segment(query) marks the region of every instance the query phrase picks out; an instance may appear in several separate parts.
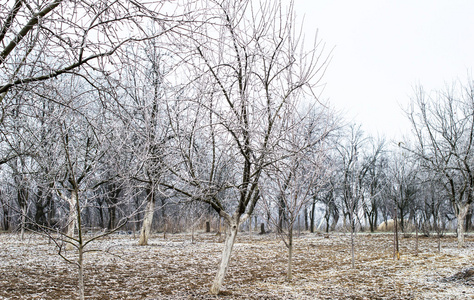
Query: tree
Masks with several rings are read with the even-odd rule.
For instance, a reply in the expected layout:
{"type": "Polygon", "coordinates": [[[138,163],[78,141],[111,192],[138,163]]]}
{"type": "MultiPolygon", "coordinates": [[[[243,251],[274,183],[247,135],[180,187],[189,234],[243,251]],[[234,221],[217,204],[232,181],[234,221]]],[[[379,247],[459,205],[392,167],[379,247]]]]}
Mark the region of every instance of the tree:
{"type": "MultiPolygon", "coordinates": [[[[277,231],[288,249],[288,257],[287,280],[292,281],[292,270],[294,226],[298,219],[303,208],[314,199],[319,191],[327,182],[327,173],[332,172],[327,155],[327,139],[334,129],[335,125],[326,111],[316,112],[308,108],[309,114],[300,116],[296,114],[292,119],[288,115],[286,138],[280,145],[287,154],[281,159],[273,163],[266,173],[268,177],[266,185],[270,186],[265,189],[264,184],[261,190],[261,196],[265,201],[265,207],[270,211],[275,205],[278,209],[278,220],[271,218],[277,227],[277,231]]],[[[274,215],[269,211],[270,216],[274,215]]]]}
{"type": "Polygon", "coordinates": [[[224,220],[228,228],[220,265],[210,291],[212,295],[219,293],[228,267],[239,225],[251,215],[260,196],[259,186],[262,174],[269,165],[282,159],[282,153],[279,149],[279,143],[285,138],[284,125],[287,116],[291,116],[302,96],[307,95],[314,97],[313,91],[325,66],[317,43],[308,52],[302,47],[303,40],[296,30],[292,6],[285,10],[278,1],[209,1],[205,15],[200,16],[204,23],[189,29],[194,34],[177,46],[189,50],[181,56],[187,58],[187,68],[182,74],[189,74],[190,81],[187,94],[181,96],[181,100],[169,108],[174,118],[172,125],[176,139],[176,159],[168,169],[174,174],[175,182],[164,186],[178,192],[192,200],[202,201],[209,204],[224,220]],[[224,201],[223,192],[231,201],[224,201]],[[219,174],[226,175],[219,180],[219,174]]]}
{"type": "Polygon", "coordinates": [[[164,225],[165,194],[159,183],[165,179],[165,170],[163,160],[166,159],[168,143],[173,137],[171,130],[166,108],[166,100],[171,98],[170,93],[173,89],[166,76],[177,75],[172,73],[174,61],[170,54],[160,48],[159,40],[151,40],[128,50],[129,54],[124,64],[124,73],[120,82],[122,89],[117,97],[120,104],[115,109],[117,118],[127,130],[127,140],[131,146],[126,150],[132,161],[126,176],[132,179],[145,194],[144,213],[139,240],[139,245],[147,245],[152,228],[153,218],[156,208],[156,202],[159,197],[162,201],[161,209],[163,214],[163,223],[164,225]]]}
{"type": "MultiPolygon", "coordinates": [[[[86,71],[81,73],[81,69],[110,71],[105,58],[112,56],[122,47],[130,42],[151,38],[142,30],[144,21],[150,20],[164,24],[172,19],[159,14],[166,1],[159,1],[153,4],[146,4],[135,1],[96,1],[92,3],[84,1],[72,1],[54,0],[37,2],[31,1],[16,0],[5,3],[0,11],[0,65],[3,71],[0,77],[0,102],[4,98],[7,92],[16,87],[23,87],[28,84],[47,80],[64,74],[73,73],[86,77],[90,80],[95,79],[86,71]],[[124,34],[123,28],[127,28],[128,34],[124,34]]],[[[164,27],[157,35],[166,31],[164,27]]]]}
{"type": "Polygon", "coordinates": [[[370,140],[365,136],[360,126],[350,125],[348,135],[342,139],[337,147],[341,166],[340,187],[342,194],[344,217],[344,221],[348,218],[351,235],[351,246],[352,266],[354,269],[355,263],[354,253],[355,241],[355,235],[358,221],[360,227],[362,227],[360,219],[360,211],[366,195],[366,186],[365,182],[370,169],[374,166],[382,153],[384,145],[383,141],[377,143],[373,145],[372,149],[366,150],[367,145],[370,140]]]}
{"type": "MultiPolygon", "coordinates": [[[[385,188],[388,184],[387,175],[388,160],[382,153],[379,157],[373,164],[369,164],[367,174],[365,177],[364,183],[366,192],[362,205],[365,217],[369,225],[371,232],[374,232],[377,227],[379,218],[379,213],[380,209],[383,204],[382,200],[384,196],[385,188]]],[[[383,140],[378,142],[383,144],[383,140]]],[[[377,147],[375,144],[371,146],[377,147]]]]}
{"type": "MultiPolygon", "coordinates": [[[[22,157],[28,178],[30,197],[25,197],[39,202],[43,197],[50,201],[56,198],[57,204],[55,215],[60,219],[56,221],[37,222],[36,214],[32,217],[22,214],[26,219],[26,223],[39,232],[51,238],[58,247],[58,254],[78,267],[78,289],[80,298],[84,299],[84,272],[83,265],[86,246],[107,232],[87,237],[85,235],[86,226],[90,224],[90,211],[96,202],[94,198],[103,196],[98,192],[103,184],[112,182],[108,172],[104,172],[104,157],[121,152],[120,144],[114,140],[114,131],[110,124],[101,102],[95,100],[101,98],[99,90],[90,87],[87,81],[75,76],[63,76],[52,82],[45,82],[33,92],[22,92],[22,112],[16,120],[22,124],[23,131],[15,133],[14,138],[25,140],[30,155],[22,157]],[[77,258],[70,258],[70,250],[77,250],[77,258]],[[50,99],[57,99],[56,104],[50,99]]],[[[125,224],[127,218],[118,221],[114,230],[125,224]]],[[[3,128],[8,128],[9,122],[5,122],[3,128]]]]}
{"type": "Polygon", "coordinates": [[[417,140],[412,148],[404,147],[418,158],[423,167],[434,172],[439,175],[440,181],[446,192],[456,215],[457,221],[458,247],[464,247],[464,223],[469,207],[473,201],[474,175],[471,168],[474,150],[473,146],[474,136],[474,89],[472,83],[465,85],[455,84],[452,88],[428,94],[424,91],[422,87],[418,88],[410,109],[407,113],[417,140]]]}
{"type": "MultiPolygon", "coordinates": [[[[400,225],[402,232],[405,232],[406,222],[408,220],[414,219],[416,195],[419,189],[417,186],[419,185],[418,176],[418,172],[419,168],[416,161],[414,161],[408,157],[405,153],[397,153],[395,152],[388,166],[388,172],[390,180],[390,185],[389,183],[391,198],[393,199],[398,218],[400,221],[400,225]]],[[[399,220],[393,220],[397,222],[399,220]]]]}

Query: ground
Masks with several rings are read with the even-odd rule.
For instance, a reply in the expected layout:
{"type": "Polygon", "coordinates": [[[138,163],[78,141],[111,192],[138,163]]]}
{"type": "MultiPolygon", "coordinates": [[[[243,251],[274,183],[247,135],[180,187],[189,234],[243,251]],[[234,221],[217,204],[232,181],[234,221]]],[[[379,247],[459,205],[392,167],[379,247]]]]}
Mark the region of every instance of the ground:
{"type": "MultiPolygon", "coordinates": [[[[357,234],[356,267],[351,269],[350,236],[341,232],[328,235],[304,233],[295,242],[294,267],[294,278],[290,283],[285,280],[287,250],[283,243],[273,234],[262,235],[239,233],[222,293],[218,296],[207,295],[208,289],[217,269],[223,244],[220,237],[213,234],[198,233],[193,244],[189,234],[157,235],[152,237],[148,246],[137,246],[138,236],[115,234],[91,244],[88,249],[95,251],[86,254],[86,268],[85,279],[87,299],[470,299],[474,298],[474,282],[455,273],[474,267],[474,237],[467,236],[466,248],[458,249],[454,235],[441,238],[441,252],[437,252],[437,240],[433,238],[419,238],[419,255],[415,255],[415,237],[400,238],[401,260],[393,260],[393,236],[389,234],[357,234]]],[[[57,249],[46,238],[30,233],[22,242],[18,234],[4,233],[0,235],[0,299],[77,299],[76,286],[77,269],[57,255],[57,249]]],[[[74,252],[69,252],[68,257],[74,260],[74,252]]]]}

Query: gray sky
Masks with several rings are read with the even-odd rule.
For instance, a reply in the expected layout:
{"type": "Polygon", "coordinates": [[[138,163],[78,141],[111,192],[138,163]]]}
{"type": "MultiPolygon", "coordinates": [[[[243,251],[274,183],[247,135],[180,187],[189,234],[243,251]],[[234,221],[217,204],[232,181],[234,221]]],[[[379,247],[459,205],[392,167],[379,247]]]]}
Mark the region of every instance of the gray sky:
{"type": "Polygon", "coordinates": [[[441,89],[455,80],[465,82],[472,73],[474,66],[474,1],[466,0],[425,0],[421,1],[397,0],[388,1],[382,0],[361,1],[347,0],[294,0],[298,18],[305,17],[305,29],[308,38],[319,28],[319,38],[325,42],[328,49],[334,47],[333,57],[323,81],[327,84],[322,96],[338,109],[344,111],[347,120],[362,124],[365,131],[373,135],[382,134],[389,140],[393,138],[397,140],[409,129],[408,122],[403,114],[401,107],[406,107],[416,85],[422,84],[426,90],[441,89]]]}

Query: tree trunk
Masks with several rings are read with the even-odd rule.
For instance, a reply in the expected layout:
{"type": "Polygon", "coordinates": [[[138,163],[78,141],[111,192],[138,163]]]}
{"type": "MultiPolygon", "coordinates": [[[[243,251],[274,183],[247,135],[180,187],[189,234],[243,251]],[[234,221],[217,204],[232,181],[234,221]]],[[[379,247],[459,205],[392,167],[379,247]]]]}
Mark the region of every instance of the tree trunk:
{"type": "Polygon", "coordinates": [[[336,211],[334,211],[333,218],[333,223],[331,225],[331,231],[335,231],[338,221],[339,217],[339,213],[336,211]]]}
{"type": "Polygon", "coordinates": [[[397,209],[395,206],[394,211],[394,252],[393,257],[394,261],[395,259],[399,260],[400,258],[399,249],[398,230],[398,222],[397,209]]]}
{"type": "Polygon", "coordinates": [[[77,226],[77,212],[76,205],[77,207],[78,196],[76,192],[72,190],[71,195],[72,196],[68,199],[69,203],[69,213],[67,227],[67,238],[69,238],[69,242],[66,246],[66,250],[71,250],[75,247],[74,246],[71,239],[73,239],[74,238],[75,230],[77,226]]]}
{"type": "Polygon", "coordinates": [[[113,230],[115,228],[116,218],[116,209],[115,204],[111,204],[113,205],[109,205],[109,219],[108,228],[109,230],[113,230]]]}
{"type": "Polygon", "coordinates": [[[146,207],[143,221],[140,233],[139,241],[139,245],[143,246],[148,244],[148,240],[151,232],[151,230],[153,219],[155,202],[153,190],[149,189],[148,194],[148,202],[146,207]]]}
{"type": "Polygon", "coordinates": [[[78,286],[79,296],[80,300],[84,300],[85,298],[84,278],[83,259],[83,245],[81,244],[79,245],[78,262],[78,286]]]}
{"type": "Polygon", "coordinates": [[[419,239],[418,228],[418,224],[416,218],[414,220],[415,227],[416,239],[415,252],[415,256],[418,256],[419,251],[418,247],[419,249],[419,239]]]}
{"type": "Polygon", "coordinates": [[[20,217],[20,229],[21,235],[20,239],[23,240],[24,238],[25,229],[26,223],[26,218],[28,199],[28,190],[24,185],[23,181],[17,180],[20,182],[19,184],[17,196],[18,196],[18,203],[20,207],[21,216],[20,217]]]}
{"type": "Polygon", "coordinates": [[[285,218],[285,204],[283,199],[281,198],[279,203],[278,210],[278,226],[277,231],[278,233],[282,233],[283,231],[284,222],[285,218]]]}
{"type": "Polygon", "coordinates": [[[99,223],[101,228],[103,229],[105,228],[104,215],[102,203],[101,202],[98,206],[99,218],[99,223]]]}
{"type": "Polygon", "coordinates": [[[293,226],[291,225],[288,230],[288,257],[287,276],[287,281],[291,281],[292,279],[292,264],[293,246],[293,226]]]}
{"type": "Polygon", "coordinates": [[[441,251],[441,236],[442,232],[441,223],[441,215],[442,214],[438,213],[437,229],[437,249],[439,254],[441,251]]]}
{"type": "Polygon", "coordinates": [[[308,213],[307,208],[305,205],[304,212],[304,217],[305,227],[305,231],[308,231],[309,230],[308,217],[308,213]]]}
{"type": "Polygon", "coordinates": [[[220,265],[217,273],[213,283],[210,290],[210,294],[216,295],[220,292],[226,272],[228,268],[234,243],[238,232],[238,222],[232,217],[229,227],[226,231],[226,237],[220,265]]]}
{"type": "MultiPolygon", "coordinates": [[[[315,219],[314,221],[315,215],[315,210],[316,202],[313,198],[312,209],[311,207],[310,218],[310,232],[313,233],[314,233],[314,225],[315,219]]],[[[328,209],[329,211],[329,206],[328,209]]]]}
{"type": "Polygon", "coordinates": [[[469,210],[466,216],[465,221],[465,231],[466,233],[470,231],[471,227],[471,225],[472,213],[470,209],[469,210]]]}
{"type": "Polygon", "coordinates": [[[249,236],[251,239],[252,235],[252,218],[250,215],[249,220],[249,236]]]}
{"type": "Polygon", "coordinates": [[[354,238],[355,230],[355,222],[352,218],[352,215],[351,218],[351,222],[350,227],[351,225],[351,263],[353,270],[355,267],[355,236],[354,238]]]}
{"type": "MultiPolygon", "coordinates": [[[[298,236],[299,238],[301,234],[301,230],[300,227],[301,229],[300,222],[300,215],[299,213],[297,219],[298,232],[298,236]]],[[[293,227],[292,225],[291,227],[293,227]]]]}
{"type": "Polygon", "coordinates": [[[3,229],[4,231],[8,231],[9,229],[9,214],[8,207],[4,206],[3,207],[3,229]]]}
{"type": "Polygon", "coordinates": [[[26,223],[26,218],[27,208],[26,206],[22,206],[21,209],[21,236],[20,238],[23,242],[24,238],[26,223]]]}
{"type": "Polygon", "coordinates": [[[457,218],[457,224],[458,244],[458,248],[461,248],[465,246],[464,237],[464,226],[465,220],[469,207],[469,205],[464,204],[458,209],[457,218]]]}

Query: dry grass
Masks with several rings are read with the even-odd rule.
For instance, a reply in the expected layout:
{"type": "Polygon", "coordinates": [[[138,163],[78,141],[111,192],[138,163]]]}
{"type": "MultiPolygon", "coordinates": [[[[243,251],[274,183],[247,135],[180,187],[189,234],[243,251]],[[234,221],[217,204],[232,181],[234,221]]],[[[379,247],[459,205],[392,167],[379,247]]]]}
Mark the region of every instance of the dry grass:
{"type": "MultiPolygon", "coordinates": [[[[91,246],[103,251],[88,253],[86,257],[86,294],[89,299],[302,299],[470,299],[474,297],[473,281],[467,280],[444,280],[458,272],[473,266],[474,238],[467,237],[467,248],[457,250],[455,237],[443,237],[441,254],[436,252],[436,239],[420,238],[420,255],[414,256],[414,238],[401,239],[401,259],[397,261],[392,260],[392,236],[388,234],[358,234],[357,240],[356,269],[351,269],[349,237],[343,234],[333,234],[327,238],[319,234],[306,234],[295,241],[294,281],[285,282],[287,248],[271,234],[263,236],[240,234],[234,248],[233,259],[227,275],[223,294],[217,297],[206,294],[215,273],[219,262],[222,245],[215,235],[200,233],[195,244],[191,244],[189,235],[168,235],[167,240],[157,236],[152,238],[149,246],[137,246],[137,241],[130,236],[114,235],[99,241],[91,246]]],[[[23,242],[14,234],[0,234],[0,299],[76,299],[75,283],[76,269],[57,256],[55,247],[48,240],[36,235],[30,235],[23,242]]]]}

